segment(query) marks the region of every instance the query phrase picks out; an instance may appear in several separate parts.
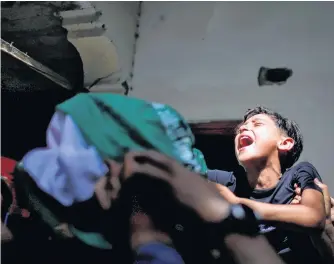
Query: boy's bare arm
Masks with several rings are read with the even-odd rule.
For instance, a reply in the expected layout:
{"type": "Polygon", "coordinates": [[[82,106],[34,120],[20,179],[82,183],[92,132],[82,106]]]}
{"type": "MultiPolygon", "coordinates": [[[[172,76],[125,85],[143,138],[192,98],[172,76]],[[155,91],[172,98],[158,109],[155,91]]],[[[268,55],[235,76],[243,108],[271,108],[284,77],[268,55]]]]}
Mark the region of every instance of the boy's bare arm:
{"type": "Polygon", "coordinates": [[[323,229],[325,222],[325,209],[324,205],[323,196],[321,192],[311,189],[307,189],[303,191],[302,196],[301,204],[297,206],[289,204],[290,205],[271,204],[259,202],[248,199],[243,198],[239,198],[239,203],[244,204],[260,214],[264,220],[271,221],[277,221],[290,224],[294,224],[302,227],[311,228],[319,228],[323,229]]]}

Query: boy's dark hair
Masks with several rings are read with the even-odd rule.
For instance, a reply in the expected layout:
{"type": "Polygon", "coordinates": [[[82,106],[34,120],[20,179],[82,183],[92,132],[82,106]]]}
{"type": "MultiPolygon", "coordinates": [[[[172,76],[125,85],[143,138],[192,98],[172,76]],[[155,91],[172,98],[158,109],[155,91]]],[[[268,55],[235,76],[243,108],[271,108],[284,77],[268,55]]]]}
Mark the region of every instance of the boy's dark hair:
{"type": "Polygon", "coordinates": [[[294,140],[294,146],[287,154],[281,162],[282,171],[290,167],[298,160],[303,149],[303,138],[299,127],[296,122],[288,119],[284,117],[278,113],[271,110],[261,106],[259,106],[254,108],[247,111],[244,116],[243,121],[244,122],[253,116],[260,114],[263,114],[267,115],[273,119],[279,129],[294,140]]]}

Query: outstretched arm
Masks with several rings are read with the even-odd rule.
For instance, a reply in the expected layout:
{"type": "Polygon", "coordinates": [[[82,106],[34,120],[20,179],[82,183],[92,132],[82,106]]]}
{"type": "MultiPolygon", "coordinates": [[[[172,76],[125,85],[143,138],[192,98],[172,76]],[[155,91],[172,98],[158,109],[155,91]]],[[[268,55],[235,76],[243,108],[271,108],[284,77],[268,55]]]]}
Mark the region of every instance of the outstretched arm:
{"type": "Polygon", "coordinates": [[[271,221],[276,221],[308,228],[317,228],[322,229],[324,226],[326,217],[325,212],[324,202],[322,193],[316,190],[312,189],[305,189],[302,194],[301,204],[297,206],[289,204],[285,205],[264,203],[251,200],[250,199],[240,198],[240,203],[244,204],[260,214],[264,220],[271,221]]]}
{"type": "MultiPolygon", "coordinates": [[[[205,221],[209,223],[218,223],[224,220],[229,214],[229,204],[223,199],[220,196],[210,183],[207,182],[197,174],[190,171],[189,170],[170,158],[154,151],[147,151],[139,153],[129,153],[125,163],[125,181],[131,177],[131,175],[136,175],[135,171],[130,171],[130,168],[135,169],[148,177],[157,178],[164,181],[170,185],[174,191],[175,197],[178,201],[191,208],[205,221]],[[139,164],[138,160],[142,161],[139,164]]],[[[236,263],[243,264],[283,264],[282,260],[275,252],[266,239],[261,234],[255,237],[241,234],[236,234],[232,233],[225,236],[224,242],[233,255],[236,263]]],[[[219,229],[215,230],[220,237],[219,229]]],[[[252,221],[251,223],[256,224],[252,221]]]]}

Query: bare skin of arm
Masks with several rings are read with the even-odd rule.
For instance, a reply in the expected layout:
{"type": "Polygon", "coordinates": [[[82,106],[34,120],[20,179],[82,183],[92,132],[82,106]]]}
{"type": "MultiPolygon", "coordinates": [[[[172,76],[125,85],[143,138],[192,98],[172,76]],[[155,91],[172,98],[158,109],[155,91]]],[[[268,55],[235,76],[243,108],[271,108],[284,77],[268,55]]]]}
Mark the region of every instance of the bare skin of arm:
{"type": "MultiPolygon", "coordinates": [[[[227,235],[224,241],[226,246],[230,251],[233,257],[237,264],[284,264],[281,258],[280,258],[269,244],[264,236],[260,235],[256,237],[249,237],[244,235],[236,234],[227,235]],[[258,252],[263,252],[259,255],[258,252]]],[[[131,244],[134,251],[137,248],[141,245],[152,242],[158,242],[166,244],[172,244],[172,240],[167,234],[160,232],[153,227],[153,224],[147,216],[141,216],[142,220],[137,222],[136,224],[132,224],[132,229],[131,244]],[[142,219],[146,217],[148,219],[142,219]]]]}
{"type": "Polygon", "coordinates": [[[319,252],[326,261],[326,263],[334,263],[334,227],[332,223],[331,214],[334,207],[334,202],[333,198],[330,197],[329,191],[327,185],[324,184],[319,181],[315,180],[315,182],[322,190],[325,204],[326,212],[326,220],[325,227],[322,233],[321,232],[321,236],[317,235],[312,235],[311,237],[314,245],[318,250],[319,252]]]}
{"type": "Polygon", "coordinates": [[[268,221],[283,222],[296,227],[313,228],[323,229],[325,224],[325,207],[323,197],[323,195],[318,191],[310,189],[305,189],[299,200],[299,206],[297,207],[291,204],[286,205],[263,203],[244,198],[240,198],[236,196],[226,187],[219,184],[215,184],[220,194],[229,202],[233,204],[239,203],[248,206],[261,215],[262,219],[268,221]]]}
{"type": "Polygon", "coordinates": [[[322,194],[318,191],[311,189],[307,189],[303,191],[302,196],[301,204],[299,206],[291,205],[270,204],[249,200],[251,199],[240,198],[240,203],[248,206],[259,213],[263,218],[264,220],[271,221],[277,221],[285,223],[297,225],[302,227],[311,228],[317,228],[321,229],[324,228],[325,222],[325,211],[323,198],[322,194]]]}
{"type": "MultiPolygon", "coordinates": [[[[176,197],[180,202],[195,210],[203,219],[209,222],[217,222],[221,221],[228,216],[229,205],[219,194],[212,184],[207,182],[199,175],[189,170],[170,158],[154,151],[147,151],[143,152],[130,154],[125,159],[126,163],[132,161],[136,163],[135,158],[137,156],[145,157],[147,161],[140,164],[134,164],[130,166],[125,163],[125,175],[133,175],[134,171],[128,171],[128,168],[136,168],[136,171],[143,173],[149,177],[159,178],[169,183],[173,189],[176,197]],[[154,164],[161,164],[155,167],[154,164]],[[133,154],[133,158],[128,157],[133,154]]],[[[236,263],[241,264],[279,264],[284,263],[267,241],[262,235],[252,238],[244,235],[234,234],[226,236],[225,241],[226,245],[230,250],[235,259],[236,263]]]]}

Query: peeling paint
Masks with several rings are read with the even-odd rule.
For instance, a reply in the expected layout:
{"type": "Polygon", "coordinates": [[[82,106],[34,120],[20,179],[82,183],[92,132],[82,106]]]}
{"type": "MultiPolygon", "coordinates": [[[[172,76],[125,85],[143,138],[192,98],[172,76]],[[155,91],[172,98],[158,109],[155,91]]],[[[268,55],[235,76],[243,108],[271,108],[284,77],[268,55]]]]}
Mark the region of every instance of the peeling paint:
{"type": "MultiPolygon", "coordinates": [[[[104,34],[108,27],[103,23],[99,21],[99,18],[102,13],[89,4],[90,5],[81,5],[81,9],[71,10],[59,13],[62,19],[63,26],[68,32],[68,39],[77,49],[83,62],[84,74],[84,86],[90,89],[90,91],[95,92],[102,86],[108,83],[110,88],[114,84],[121,81],[113,76],[119,72],[119,60],[116,48],[112,42],[104,34]]],[[[118,92],[113,89],[109,89],[110,92],[118,92]]]]}

